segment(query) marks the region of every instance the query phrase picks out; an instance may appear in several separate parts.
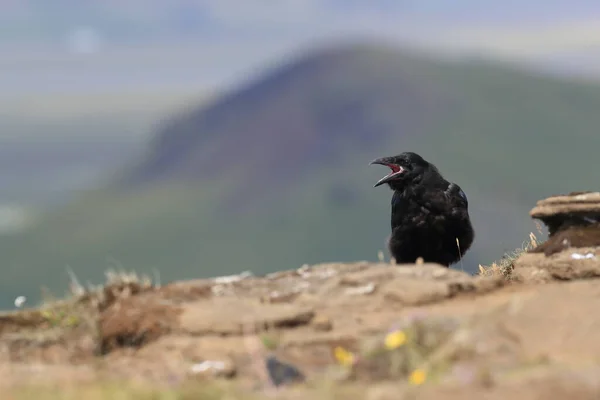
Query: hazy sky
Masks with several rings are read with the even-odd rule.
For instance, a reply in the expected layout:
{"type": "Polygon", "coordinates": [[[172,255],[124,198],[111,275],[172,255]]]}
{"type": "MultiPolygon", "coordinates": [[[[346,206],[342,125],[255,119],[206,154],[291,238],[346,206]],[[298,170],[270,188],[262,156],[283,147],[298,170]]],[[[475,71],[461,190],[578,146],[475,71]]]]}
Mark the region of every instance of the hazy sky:
{"type": "MultiPolygon", "coordinates": [[[[104,10],[82,6],[74,7],[72,0],[56,0],[55,7],[42,9],[43,18],[23,20],[21,28],[34,33],[41,23],[58,27],[62,40],[25,47],[5,40],[0,48],[0,85],[5,95],[28,90],[49,91],[120,87],[191,85],[212,87],[242,79],[265,66],[285,59],[287,55],[294,55],[304,48],[338,39],[381,38],[391,41],[511,57],[539,60],[550,65],[600,74],[600,0],[506,0],[502,2],[490,0],[192,0],[151,1],[131,0],[127,3],[105,0],[96,0],[104,10]],[[162,40],[160,35],[145,43],[124,47],[119,39],[110,34],[111,25],[99,26],[89,22],[99,15],[120,15],[137,16],[149,24],[147,30],[160,32],[159,25],[184,16],[187,23],[205,24],[211,27],[206,35],[196,35],[191,42],[172,38],[162,40]]],[[[11,17],[6,0],[0,0],[0,19],[11,17]]]]}

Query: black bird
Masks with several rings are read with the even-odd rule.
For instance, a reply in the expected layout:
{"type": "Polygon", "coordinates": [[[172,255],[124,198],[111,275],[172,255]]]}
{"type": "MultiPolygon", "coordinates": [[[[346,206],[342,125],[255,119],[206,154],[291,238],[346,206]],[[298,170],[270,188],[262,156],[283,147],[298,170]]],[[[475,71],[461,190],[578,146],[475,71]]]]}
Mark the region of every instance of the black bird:
{"type": "Polygon", "coordinates": [[[392,232],[388,245],[392,257],[399,263],[413,263],[421,256],[425,262],[438,263],[447,267],[461,259],[470,247],[474,239],[474,231],[469,217],[467,197],[459,185],[446,181],[437,168],[414,152],[405,152],[396,156],[379,158],[369,163],[388,166],[392,171],[376,183],[374,187],[386,184],[394,191],[391,204],[391,226],[392,232]]]}

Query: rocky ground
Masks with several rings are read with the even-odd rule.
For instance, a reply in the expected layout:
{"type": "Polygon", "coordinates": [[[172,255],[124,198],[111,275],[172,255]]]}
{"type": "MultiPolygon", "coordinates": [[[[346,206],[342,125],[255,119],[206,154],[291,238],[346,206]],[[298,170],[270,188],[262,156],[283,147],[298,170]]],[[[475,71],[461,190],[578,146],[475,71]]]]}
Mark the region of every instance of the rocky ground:
{"type": "Polygon", "coordinates": [[[479,277],[429,264],[399,266],[383,263],[321,264],[259,277],[248,274],[154,286],[150,281],[124,274],[108,274],[107,285],[93,289],[73,288],[74,298],[51,303],[41,308],[0,315],[0,385],[11,398],[30,398],[33,389],[37,398],[92,398],[72,392],[78,388],[98,386],[124,392],[94,398],[164,398],[128,395],[122,388],[134,386],[169,394],[169,399],[261,398],[276,395],[282,398],[453,399],[599,399],[600,391],[600,315],[596,313],[600,297],[600,193],[578,193],[541,200],[530,215],[548,225],[550,237],[540,244],[533,235],[523,254],[481,269],[479,277]],[[73,397],[59,397],[64,391],[73,397]]]}

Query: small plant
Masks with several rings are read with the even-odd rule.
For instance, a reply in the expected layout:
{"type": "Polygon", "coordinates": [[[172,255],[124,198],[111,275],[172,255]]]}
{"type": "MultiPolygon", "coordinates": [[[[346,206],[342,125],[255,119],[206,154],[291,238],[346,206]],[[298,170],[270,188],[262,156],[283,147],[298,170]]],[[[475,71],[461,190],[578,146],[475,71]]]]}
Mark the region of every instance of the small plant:
{"type": "Polygon", "coordinates": [[[479,275],[484,276],[495,276],[500,275],[510,280],[514,266],[514,261],[524,253],[536,248],[540,243],[534,233],[530,231],[529,240],[525,241],[520,248],[518,248],[511,252],[507,253],[499,260],[494,262],[489,266],[479,265],[479,275]]]}
{"type": "Polygon", "coordinates": [[[81,321],[78,311],[74,308],[63,305],[64,306],[58,305],[56,306],[52,306],[45,308],[40,311],[41,316],[49,323],[51,327],[56,327],[73,328],[79,325],[81,321]]]}
{"type": "Polygon", "coordinates": [[[268,350],[272,351],[278,348],[281,340],[280,335],[277,334],[273,332],[266,332],[261,334],[260,335],[260,340],[263,346],[268,350]]]}
{"type": "Polygon", "coordinates": [[[402,379],[413,385],[421,385],[428,381],[435,380],[448,370],[449,364],[446,359],[434,356],[451,337],[459,325],[452,319],[424,318],[416,317],[403,324],[392,329],[382,336],[378,335],[363,343],[363,347],[355,352],[351,351],[339,346],[334,349],[334,356],[339,364],[347,371],[346,377],[350,379],[355,378],[370,380],[402,379]]]}

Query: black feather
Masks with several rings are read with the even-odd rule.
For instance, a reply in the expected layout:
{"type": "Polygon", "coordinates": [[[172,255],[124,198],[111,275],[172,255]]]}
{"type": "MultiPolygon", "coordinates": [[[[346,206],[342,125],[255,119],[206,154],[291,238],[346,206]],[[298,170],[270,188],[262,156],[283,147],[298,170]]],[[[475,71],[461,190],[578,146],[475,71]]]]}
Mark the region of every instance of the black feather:
{"type": "Polygon", "coordinates": [[[287,384],[301,382],[305,380],[305,376],[299,369],[292,365],[279,360],[274,356],[268,356],[265,361],[265,365],[270,379],[274,386],[281,386],[287,384]]]}

